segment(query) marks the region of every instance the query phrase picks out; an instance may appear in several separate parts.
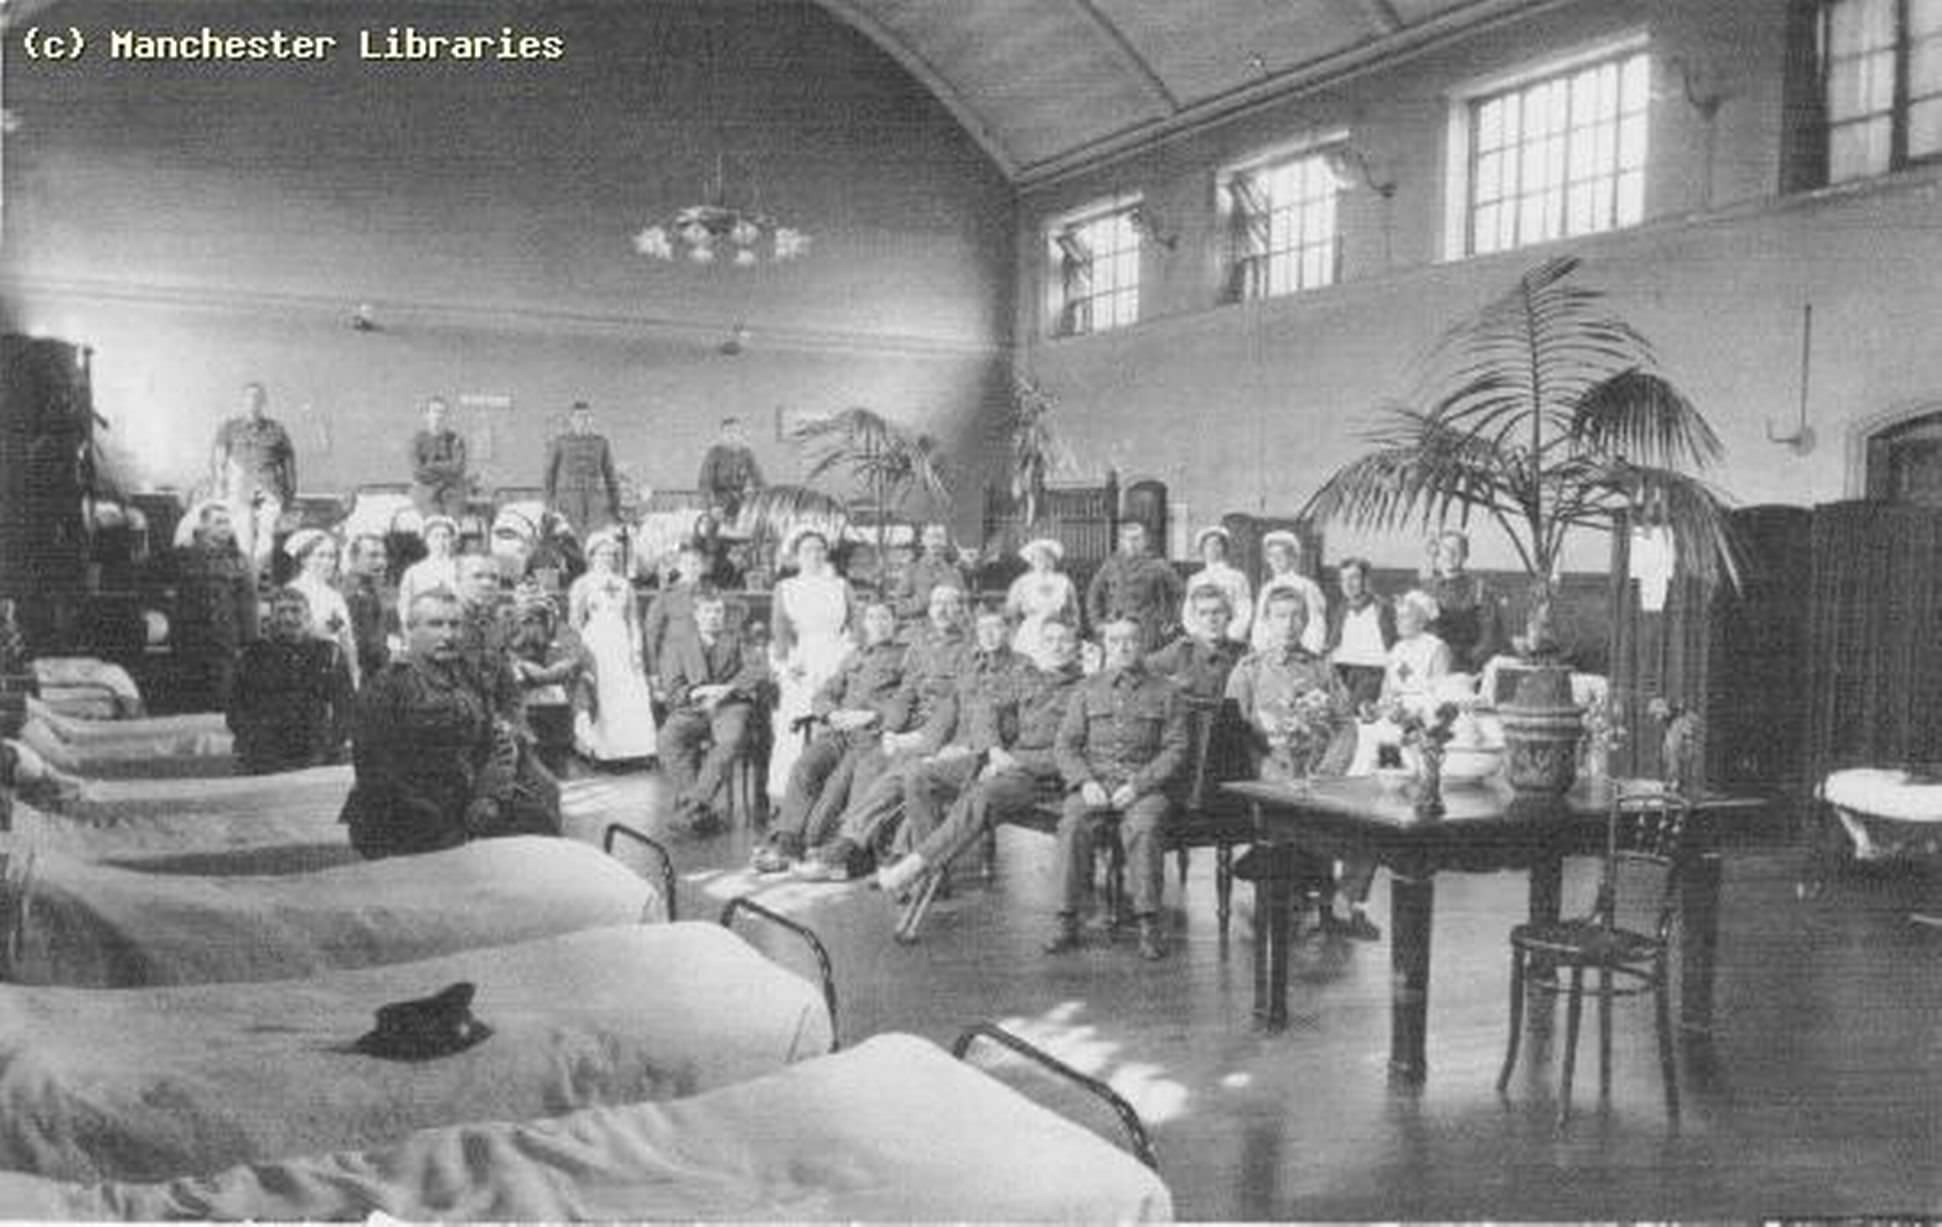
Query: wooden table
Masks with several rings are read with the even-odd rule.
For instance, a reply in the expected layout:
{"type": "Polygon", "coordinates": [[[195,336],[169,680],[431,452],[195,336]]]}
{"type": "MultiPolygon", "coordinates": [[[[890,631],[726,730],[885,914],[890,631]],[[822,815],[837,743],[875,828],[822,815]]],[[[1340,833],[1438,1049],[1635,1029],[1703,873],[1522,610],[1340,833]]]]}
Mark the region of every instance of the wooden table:
{"type": "MultiPolygon", "coordinates": [[[[1419,1084],[1427,1075],[1426,1044],[1435,874],[1442,872],[1526,871],[1529,876],[1529,916],[1539,923],[1559,919],[1564,857],[1602,853],[1611,785],[1580,786],[1562,797],[1518,796],[1502,785],[1449,788],[1445,793],[1446,815],[1428,820],[1416,818],[1410,800],[1367,777],[1315,781],[1304,788],[1250,781],[1222,785],[1251,805],[1257,829],[1256,909],[1255,1018],[1276,1030],[1287,1023],[1288,945],[1292,930],[1297,855],[1304,852],[1327,858],[1368,857],[1392,873],[1389,941],[1393,974],[1390,1072],[1397,1081],[1419,1084]]],[[[1720,813],[1756,810],[1761,801],[1706,795],[1696,800],[1678,880],[1682,960],[1680,1025],[1703,1034],[1710,1028],[1721,875],[1717,836],[1720,813]]]]}

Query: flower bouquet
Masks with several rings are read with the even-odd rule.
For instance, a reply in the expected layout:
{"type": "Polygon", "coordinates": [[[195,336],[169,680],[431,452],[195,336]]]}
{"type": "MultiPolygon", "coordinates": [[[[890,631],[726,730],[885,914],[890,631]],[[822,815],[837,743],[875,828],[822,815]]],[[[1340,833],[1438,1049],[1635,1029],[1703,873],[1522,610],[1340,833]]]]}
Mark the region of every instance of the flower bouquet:
{"type": "Polygon", "coordinates": [[[1316,687],[1301,694],[1292,701],[1267,713],[1265,733],[1268,746],[1268,760],[1263,773],[1289,781],[1305,781],[1320,770],[1335,739],[1349,713],[1334,694],[1316,687]]]}

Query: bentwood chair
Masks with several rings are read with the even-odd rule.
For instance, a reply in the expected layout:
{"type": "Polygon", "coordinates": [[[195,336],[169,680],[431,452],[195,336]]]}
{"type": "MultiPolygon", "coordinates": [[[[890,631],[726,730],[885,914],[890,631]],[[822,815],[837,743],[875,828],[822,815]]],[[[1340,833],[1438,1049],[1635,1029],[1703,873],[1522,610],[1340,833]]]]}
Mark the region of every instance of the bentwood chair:
{"type": "Polygon", "coordinates": [[[1669,954],[1677,901],[1676,876],[1691,815],[1690,804],[1672,792],[1616,796],[1607,814],[1606,843],[1592,912],[1580,918],[1519,925],[1511,933],[1510,1030],[1505,1060],[1496,1085],[1501,1094],[1507,1089],[1519,1051],[1527,992],[1567,996],[1567,1013],[1558,1123],[1564,1126],[1570,1115],[1577,1042],[1585,994],[1598,999],[1600,1099],[1609,1098],[1612,1037],[1611,1011],[1614,998],[1652,994],[1666,1111],[1676,1125],[1679,1108],[1669,997],[1669,954]],[[1531,975],[1534,968],[1556,969],[1557,977],[1531,975]],[[1587,972],[1596,982],[1587,988],[1587,972]]]}

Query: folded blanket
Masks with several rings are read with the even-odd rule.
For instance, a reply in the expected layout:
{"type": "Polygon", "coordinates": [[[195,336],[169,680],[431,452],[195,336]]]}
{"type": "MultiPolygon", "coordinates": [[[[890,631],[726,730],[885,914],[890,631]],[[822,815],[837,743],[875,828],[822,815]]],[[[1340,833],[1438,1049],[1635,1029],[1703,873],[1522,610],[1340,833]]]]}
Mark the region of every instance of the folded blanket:
{"type": "Polygon", "coordinates": [[[679,1102],[593,1109],[533,1122],[472,1124],[419,1132],[391,1147],[233,1169],[208,1178],[161,1184],[81,1187],[0,1174],[0,1216],[43,1219],[365,1219],[378,1212],[406,1220],[768,1220],[1093,1222],[1166,1221],[1173,1215],[1170,1194],[1158,1176],[1120,1149],[913,1036],[883,1034],[841,1053],[679,1102]]]}
{"type": "Polygon", "coordinates": [[[23,803],[15,803],[10,844],[19,849],[33,849],[142,870],[209,874],[297,872],[324,868],[357,860],[338,817],[353,778],[349,767],[330,767],[277,775],[198,780],[86,781],[80,800],[58,815],[23,803]]]}
{"type": "Polygon", "coordinates": [[[67,1180],[161,1180],[286,1156],[379,1145],[428,1126],[553,1115],[588,1106],[668,1099],[754,1078],[827,1049],[831,1029],[820,991],[718,925],[683,923],[609,928],[410,963],[266,983],[118,990],[0,987],[0,1167],[67,1180]],[[363,1055],[351,1049],[384,1004],[421,997],[463,980],[478,985],[472,1012],[495,1033],[477,1047],[437,1060],[403,1064],[363,1055]]]}
{"type": "Polygon", "coordinates": [[[92,657],[40,657],[31,662],[38,688],[44,691],[50,688],[98,688],[107,692],[114,698],[117,716],[125,717],[139,716],[143,710],[143,704],[137,687],[128,672],[120,666],[92,657]]]}
{"type": "Polygon", "coordinates": [[[557,838],[523,837],[484,841],[442,852],[279,876],[200,876],[133,872],[53,853],[14,856],[6,889],[20,904],[0,907],[0,914],[22,915],[7,979],[23,984],[111,987],[284,979],[335,969],[401,962],[663,916],[657,890],[623,865],[590,845],[557,838]]]}

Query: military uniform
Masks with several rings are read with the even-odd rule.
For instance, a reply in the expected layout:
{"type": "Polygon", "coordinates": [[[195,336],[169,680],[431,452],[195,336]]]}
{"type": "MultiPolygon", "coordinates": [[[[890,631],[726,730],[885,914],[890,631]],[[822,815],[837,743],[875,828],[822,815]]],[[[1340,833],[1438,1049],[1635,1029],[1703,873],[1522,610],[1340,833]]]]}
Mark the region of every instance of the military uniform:
{"type": "Polygon", "coordinates": [[[935,559],[924,556],[914,560],[899,577],[893,595],[893,606],[900,620],[911,621],[922,618],[927,614],[931,593],[938,586],[947,585],[967,594],[970,590],[968,578],[963,568],[949,559],[935,559]]]}
{"type": "Polygon", "coordinates": [[[1151,672],[1174,681],[1186,697],[1199,703],[1218,703],[1224,696],[1229,675],[1243,654],[1241,645],[1228,638],[1213,643],[1194,636],[1182,636],[1146,658],[1146,666],[1151,672]]]}
{"type": "Polygon", "coordinates": [[[1503,628],[1501,603],[1477,575],[1465,573],[1454,576],[1435,576],[1426,582],[1425,589],[1438,603],[1439,615],[1428,627],[1450,650],[1452,670],[1479,675],[1491,658],[1506,649],[1507,641],[1503,628]]]}
{"type": "Polygon", "coordinates": [[[214,484],[229,507],[239,549],[260,570],[273,550],[275,528],[284,508],[295,496],[297,485],[294,447],[285,428],[275,420],[244,415],[228,419],[219,430],[214,444],[214,484]]]}
{"type": "Polygon", "coordinates": [[[1171,807],[1165,789],[1188,761],[1189,743],[1185,704],[1178,687],[1137,664],[1096,674],[1078,685],[1068,705],[1055,746],[1056,761],[1069,791],[1057,834],[1062,916],[1076,914],[1091,878],[1094,823],[1108,810],[1092,810],[1080,792],[1086,782],[1098,782],[1109,795],[1126,784],[1136,796],[1119,814],[1134,915],[1149,919],[1159,911],[1162,888],[1160,829],[1171,807]]]}
{"type": "Polygon", "coordinates": [[[338,760],[350,733],[352,688],[348,666],[337,643],[305,636],[293,642],[265,638],[247,646],[240,656],[226,722],[234,737],[234,750],[241,770],[250,774],[289,771],[338,760]]]}
{"type": "Polygon", "coordinates": [[[937,706],[921,732],[923,739],[903,770],[880,781],[869,804],[845,817],[845,835],[859,846],[875,844],[901,809],[910,843],[920,842],[941,825],[945,805],[957,798],[974,781],[992,749],[1008,749],[1017,740],[1020,702],[1033,670],[1025,658],[1003,647],[995,652],[975,652],[958,678],[953,693],[937,706]],[[965,753],[933,758],[948,745],[965,753]]]}
{"type": "Polygon", "coordinates": [[[382,668],[390,658],[390,639],[402,629],[395,594],[388,592],[378,578],[354,574],[342,592],[357,649],[360,677],[369,678],[382,668]]]}
{"type": "Polygon", "coordinates": [[[413,504],[422,516],[441,514],[455,519],[464,513],[471,488],[467,474],[467,447],[464,437],[456,431],[448,429],[436,432],[420,429],[414,436],[411,448],[413,483],[411,494],[413,504]]]}
{"type": "Polygon", "coordinates": [[[961,792],[940,824],[924,836],[916,835],[916,818],[912,817],[914,848],[928,866],[943,866],[969,846],[991,826],[1042,801],[1057,799],[1062,781],[1055,758],[1055,745],[1071,696],[1083,676],[1076,663],[1052,673],[1028,666],[1019,680],[1015,736],[1008,750],[1014,764],[1005,770],[982,775],[961,792]]]}
{"type": "Polygon", "coordinates": [[[181,674],[181,695],[189,710],[228,710],[237,655],[241,647],[259,638],[259,619],[256,582],[248,563],[232,546],[217,548],[201,541],[177,549],[174,560],[176,592],[171,646],[181,674]]]}
{"type": "Polygon", "coordinates": [[[1261,760],[1258,773],[1267,780],[1305,777],[1308,768],[1324,770],[1345,768],[1354,750],[1355,722],[1351,717],[1347,692],[1323,659],[1299,647],[1252,652],[1240,661],[1229,678],[1225,695],[1235,703],[1252,732],[1261,760]],[[1324,745],[1288,745],[1282,729],[1300,704],[1317,694],[1325,698],[1332,713],[1334,730],[1324,745]]]}
{"type": "Polygon", "coordinates": [[[902,684],[908,648],[900,643],[888,642],[856,648],[812,699],[812,713],[821,719],[838,710],[871,710],[879,716],[874,725],[854,730],[821,729],[804,749],[794,764],[768,841],[786,856],[800,855],[804,848],[820,840],[824,832],[810,829],[810,817],[830,778],[850,752],[870,747],[880,735],[902,684]]]}
{"type": "Polygon", "coordinates": [[[608,439],[595,433],[567,433],[554,438],[544,474],[546,506],[566,519],[581,543],[594,531],[619,519],[619,485],[608,439]]]}
{"type": "Polygon", "coordinates": [[[718,443],[710,447],[704,458],[698,477],[698,488],[707,499],[710,507],[720,507],[726,522],[733,523],[745,498],[763,485],[763,476],[752,450],[744,445],[718,443]]]}
{"type": "Polygon", "coordinates": [[[1143,651],[1153,651],[1161,645],[1184,599],[1181,580],[1170,564],[1149,555],[1134,557],[1116,553],[1102,565],[1087,588],[1086,611],[1092,627],[1101,628],[1118,616],[1131,618],[1141,626],[1143,651]]]}
{"type": "Polygon", "coordinates": [[[392,661],[366,685],[358,700],[354,745],[356,782],[342,812],[354,847],[365,858],[434,851],[458,846],[470,839],[513,834],[559,834],[558,785],[535,763],[527,763],[512,729],[496,717],[463,661],[435,662],[406,657],[392,661]]]}

